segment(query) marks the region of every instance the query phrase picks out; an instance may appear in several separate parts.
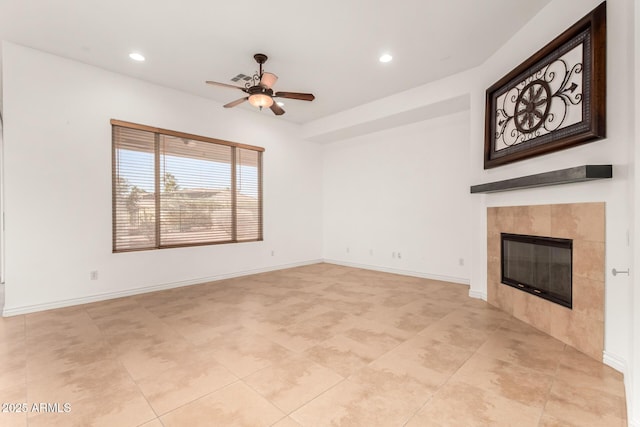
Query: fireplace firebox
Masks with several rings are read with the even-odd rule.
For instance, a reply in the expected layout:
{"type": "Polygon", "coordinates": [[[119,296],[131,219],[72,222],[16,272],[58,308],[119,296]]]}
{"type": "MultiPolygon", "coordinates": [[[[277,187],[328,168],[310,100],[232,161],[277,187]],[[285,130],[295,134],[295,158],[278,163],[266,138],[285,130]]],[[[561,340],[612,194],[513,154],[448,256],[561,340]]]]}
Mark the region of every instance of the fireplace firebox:
{"type": "Polygon", "coordinates": [[[545,299],[572,309],[572,255],[573,241],[569,239],[501,233],[501,283],[545,299]]]}

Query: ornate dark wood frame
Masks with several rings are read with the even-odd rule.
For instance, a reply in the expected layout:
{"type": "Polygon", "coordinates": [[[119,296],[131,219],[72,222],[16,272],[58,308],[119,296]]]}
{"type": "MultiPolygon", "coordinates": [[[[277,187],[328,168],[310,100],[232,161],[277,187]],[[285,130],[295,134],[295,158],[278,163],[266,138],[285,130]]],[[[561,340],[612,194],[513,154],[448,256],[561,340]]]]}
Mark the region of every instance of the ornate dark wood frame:
{"type": "Polygon", "coordinates": [[[489,88],[486,92],[484,167],[486,169],[544,154],[554,152],[606,137],[606,1],[597,7],[567,30],[489,88]],[[496,101],[498,97],[516,86],[532,75],[557,59],[557,52],[570,43],[584,31],[588,31],[589,43],[583,43],[583,84],[586,89],[583,100],[583,115],[582,122],[560,129],[561,134],[554,130],[544,136],[544,140],[540,137],[536,137],[526,142],[503,149],[499,156],[494,149],[496,116],[496,101]]]}

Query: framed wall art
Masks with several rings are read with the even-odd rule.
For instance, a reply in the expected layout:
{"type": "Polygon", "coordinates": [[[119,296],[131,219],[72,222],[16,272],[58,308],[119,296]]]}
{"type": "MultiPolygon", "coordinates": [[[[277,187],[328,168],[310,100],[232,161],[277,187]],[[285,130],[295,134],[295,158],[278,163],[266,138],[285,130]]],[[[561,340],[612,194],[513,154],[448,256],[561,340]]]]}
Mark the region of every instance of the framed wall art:
{"type": "Polygon", "coordinates": [[[586,16],[489,88],[486,93],[484,169],[490,168],[571,147],[605,137],[606,125],[606,2],[603,2],[586,16]]]}

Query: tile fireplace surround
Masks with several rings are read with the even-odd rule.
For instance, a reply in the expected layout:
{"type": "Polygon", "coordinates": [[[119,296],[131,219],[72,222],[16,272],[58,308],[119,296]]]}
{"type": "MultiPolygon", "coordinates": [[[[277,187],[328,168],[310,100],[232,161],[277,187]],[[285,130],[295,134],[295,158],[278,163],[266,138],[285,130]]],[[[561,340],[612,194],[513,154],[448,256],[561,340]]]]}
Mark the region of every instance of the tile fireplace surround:
{"type": "Polygon", "coordinates": [[[487,209],[487,298],[488,302],[519,319],[581,351],[598,361],[602,361],[604,342],[604,290],[605,268],[605,203],[578,203],[528,206],[492,207],[487,209]],[[500,283],[500,232],[529,235],[573,239],[573,310],[500,283]]]}

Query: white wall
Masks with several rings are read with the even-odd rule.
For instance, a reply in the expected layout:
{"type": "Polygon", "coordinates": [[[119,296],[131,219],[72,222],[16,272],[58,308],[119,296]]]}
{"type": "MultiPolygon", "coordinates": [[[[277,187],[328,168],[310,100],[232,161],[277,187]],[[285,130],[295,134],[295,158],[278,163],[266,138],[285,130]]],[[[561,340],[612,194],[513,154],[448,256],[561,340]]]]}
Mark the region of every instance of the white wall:
{"type": "MultiPolygon", "coordinates": [[[[634,29],[632,0],[608,0],[607,6],[607,138],[586,145],[485,171],[482,165],[483,123],[480,117],[484,107],[484,94],[476,90],[471,98],[472,121],[471,153],[474,182],[487,182],[585,164],[612,164],[614,168],[614,179],[605,181],[567,185],[485,195],[475,208],[482,227],[486,225],[486,206],[606,201],[605,336],[604,362],[627,374],[626,379],[630,419],[640,417],[640,401],[629,387],[633,381],[632,362],[632,311],[633,283],[628,275],[612,276],[611,269],[625,270],[632,265],[632,251],[630,239],[633,218],[632,189],[634,184],[633,159],[635,133],[634,124],[634,83],[633,62],[634,54],[632,38],[634,29]]],[[[546,7],[515,36],[481,67],[482,87],[488,87],[529,55],[552,39],[599,4],[600,0],[580,1],[568,1],[554,0],[546,7]]],[[[476,293],[486,293],[486,234],[474,235],[473,246],[474,259],[481,263],[472,271],[471,286],[476,293]]]]}
{"type": "Polygon", "coordinates": [[[468,283],[469,240],[470,228],[468,216],[470,207],[468,159],[469,119],[468,110],[450,115],[325,145],[324,154],[324,257],[331,261],[459,282],[468,283]],[[460,266],[459,259],[466,261],[465,265],[460,266]]]}
{"type": "MultiPolygon", "coordinates": [[[[489,206],[606,201],[606,243],[605,362],[625,372],[631,423],[640,426],[640,360],[638,339],[640,323],[631,316],[640,302],[637,290],[633,293],[633,281],[627,276],[609,274],[612,268],[625,269],[632,264],[632,249],[629,235],[640,236],[640,232],[631,229],[639,210],[633,206],[633,197],[640,197],[634,166],[634,158],[640,161],[634,145],[639,132],[634,123],[634,108],[638,107],[633,88],[640,83],[634,75],[634,60],[639,52],[633,42],[634,32],[640,19],[636,10],[634,15],[634,0],[608,0],[607,5],[607,91],[607,138],[586,145],[485,171],[483,164],[485,90],[491,85],[598,5],[601,0],[552,0],[547,6],[481,66],[441,80],[352,109],[345,113],[324,118],[304,126],[305,137],[322,139],[324,135],[339,134],[340,129],[363,129],[362,134],[367,132],[366,124],[377,118],[396,115],[400,111],[425,108],[467,94],[470,98],[469,127],[469,185],[483,183],[586,164],[614,164],[614,176],[612,180],[471,196],[471,228],[469,241],[472,264],[470,268],[470,296],[486,297],[486,210],[489,206]],[[632,344],[635,340],[635,354],[632,358],[632,344]],[[635,393],[630,386],[635,381],[635,393]]],[[[325,194],[329,193],[329,179],[325,176],[325,194]]],[[[325,235],[331,233],[330,225],[325,221],[325,235]]],[[[340,241],[335,250],[339,251],[347,242],[340,241]]],[[[417,179],[413,191],[422,191],[417,179]]],[[[325,253],[329,250],[325,237],[325,253]]],[[[635,0],[636,8],[640,2],[635,0]]]]}
{"type": "Polygon", "coordinates": [[[91,299],[130,293],[142,288],[194,283],[226,276],[315,261],[321,258],[321,170],[320,147],[299,138],[299,127],[274,118],[270,112],[256,113],[240,109],[226,110],[218,103],[5,42],[3,49],[4,162],[6,231],[6,315],[87,301],[91,299]],[[264,162],[264,242],[259,242],[113,254],[111,250],[111,118],[265,147],[264,162]],[[91,281],[89,272],[99,270],[98,281],[91,281]]]}
{"type": "MultiPolygon", "coordinates": [[[[4,269],[4,235],[1,212],[3,212],[3,199],[4,201],[3,192],[4,194],[3,186],[0,184],[0,304],[0,308],[4,307],[5,299],[4,269]]],[[[0,113],[0,182],[1,184],[3,180],[2,176],[3,166],[3,123],[2,116],[0,113]]],[[[1,79],[0,81],[0,88],[1,86],[1,79]]],[[[1,98],[1,91],[0,96],[1,98]]]]}
{"type": "MultiPolygon", "coordinates": [[[[631,3],[627,0],[609,0],[607,4],[608,25],[607,30],[607,139],[489,170],[483,170],[483,120],[472,123],[471,150],[473,181],[488,182],[586,164],[614,164],[614,176],[612,180],[492,194],[485,196],[485,202],[479,207],[478,216],[486,216],[486,206],[606,201],[606,239],[605,350],[610,356],[626,361],[630,360],[629,334],[631,322],[630,304],[631,286],[628,276],[620,275],[614,278],[610,272],[612,268],[625,270],[631,263],[628,235],[630,229],[629,206],[629,188],[633,177],[629,177],[630,157],[634,136],[633,113],[634,100],[629,88],[633,86],[632,53],[629,35],[633,33],[631,3]]],[[[599,0],[579,1],[556,1],[550,3],[514,37],[485,63],[481,69],[482,87],[488,87],[527,57],[563,31],[599,4],[599,0]]],[[[471,107],[475,118],[483,117],[484,105],[484,93],[476,90],[471,100],[471,107]]],[[[486,259],[486,238],[474,239],[474,249],[477,253],[476,259],[486,259]]],[[[471,287],[476,290],[486,291],[486,270],[482,275],[474,274],[471,287]]]]}
{"type": "Polygon", "coordinates": [[[632,346],[632,360],[628,367],[629,375],[625,379],[628,385],[628,393],[631,392],[631,396],[635,397],[635,401],[628,404],[630,415],[629,425],[633,427],[640,427],[640,309],[640,273],[640,225],[636,222],[640,215],[640,172],[637,167],[640,163],[640,150],[637,143],[640,138],[640,0],[634,0],[634,27],[633,44],[634,71],[635,79],[634,83],[635,93],[635,134],[631,145],[633,150],[631,157],[634,161],[632,170],[634,178],[632,198],[633,202],[632,213],[633,258],[631,270],[632,284],[632,290],[633,294],[630,302],[633,321],[631,328],[629,340],[632,346]]]}

